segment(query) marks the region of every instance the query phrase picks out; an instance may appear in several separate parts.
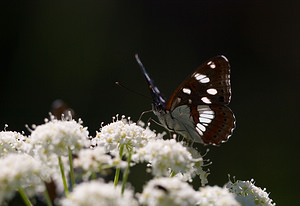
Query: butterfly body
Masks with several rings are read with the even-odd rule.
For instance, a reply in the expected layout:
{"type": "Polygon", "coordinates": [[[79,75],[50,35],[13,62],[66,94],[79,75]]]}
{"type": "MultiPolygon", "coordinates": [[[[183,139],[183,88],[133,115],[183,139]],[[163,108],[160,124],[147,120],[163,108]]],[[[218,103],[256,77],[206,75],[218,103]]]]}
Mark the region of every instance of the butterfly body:
{"type": "Polygon", "coordinates": [[[231,110],[225,105],[229,104],[231,97],[230,72],[230,67],[227,59],[223,56],[218,56],[209,60],[196,69],[196,71],[185,80],[183,82],[175,91],[168,101],[160,92],[147,73],[144,67],[136,55],[136,58],[143,72],[149,87],[150,92],[153,98],[152,109],[154,113],[165,128],[171,131],[179,134],[186,138],[198,143],[218,145],[223,142],[227,141],[231,135],[235,126],[235,118],[231,110]]]}

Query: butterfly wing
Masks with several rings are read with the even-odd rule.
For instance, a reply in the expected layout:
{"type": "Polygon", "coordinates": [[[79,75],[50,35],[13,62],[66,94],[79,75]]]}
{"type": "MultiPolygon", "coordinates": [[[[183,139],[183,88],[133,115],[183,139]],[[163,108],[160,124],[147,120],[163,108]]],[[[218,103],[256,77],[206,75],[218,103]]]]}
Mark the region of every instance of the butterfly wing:
{"type": "Polygon", "coordinates": [[[193,141],[208,144],[218,145],[222,142],[226,142],[231,135],[235,126],[235,118],[231,110],[225,105],[229,104],[231,97],[230,72],[230,67],[227,59],[223,56],[218,56],[209,60],[203,64],[178,87],[166,105],[166,110],[168,110],[177,122],[177,133],[181,134],[187,138],[193,139],[193,141]],[[182,109],[186,107],[189,109],[182,109]]]}
{"type": "Polygon", "coordinates": [[[230,73],[230,67],[227,59],[223,56],[218,56],[209,60],[197,68],[195,72],[183,81],[183,83],[178,87],[169,100],[166,106],[166,110],[172,111],[177,107],[181,105],[195,105],[204,104],[225,105],[229,104],[231,96],[230,73]]]}

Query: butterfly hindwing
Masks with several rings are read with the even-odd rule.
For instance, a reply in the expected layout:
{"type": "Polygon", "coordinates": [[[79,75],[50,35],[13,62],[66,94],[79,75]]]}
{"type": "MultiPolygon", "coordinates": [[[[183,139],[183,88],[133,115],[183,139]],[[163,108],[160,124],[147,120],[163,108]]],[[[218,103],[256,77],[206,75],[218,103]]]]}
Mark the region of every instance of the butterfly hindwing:
{"type": "Polygon", "coordinates": [[[211,144],[218,145],[222,142],[227,141],[232,134],[233,130],[235,126],[235,118],[231,110],[227,106],[223,105],[216,106],[202,105],[196,106],[191,106],[191,115],[193,118],[195,129],[202,140],[204,144],[211,144]]]}

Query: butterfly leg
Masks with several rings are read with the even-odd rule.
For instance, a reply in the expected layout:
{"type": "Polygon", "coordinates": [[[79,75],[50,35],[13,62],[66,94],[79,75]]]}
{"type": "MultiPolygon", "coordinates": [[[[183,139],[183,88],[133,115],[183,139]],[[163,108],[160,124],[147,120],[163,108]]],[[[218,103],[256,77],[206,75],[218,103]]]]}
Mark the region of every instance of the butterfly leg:
{"type": "MultiPolygon", "coordinates": [[[[142,112],[137,122],[137,124],[138,124],[144,114],[151,112],[154,112],[151,110],[146,111],[142,112]]],[[[149,118],[147,122],[148,124],[149,120],[149,118]]]]}
{"type": "Polygon", "coordinates": [[[158,125],[162,127],[164,127],[164,125],[163,125],[152,118],[150,117],[147,122],[147,124],[151,121],[158,125]]]}

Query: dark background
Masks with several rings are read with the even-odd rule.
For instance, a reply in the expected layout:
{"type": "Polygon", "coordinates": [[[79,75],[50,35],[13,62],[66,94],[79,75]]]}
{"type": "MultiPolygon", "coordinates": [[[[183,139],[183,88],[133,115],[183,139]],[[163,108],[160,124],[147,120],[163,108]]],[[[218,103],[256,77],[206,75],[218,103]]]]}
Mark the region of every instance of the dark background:
{"type": "MultiPolygon", "coordinates": [[[[1,96],[0,109],[0,127],[9,124],[8,130],[24,131],[29,134],[24,125],[41,124],[48,115],[51,103],[59,97],[67,102],[83,120],[92,135],[100,128],[101,122],[109,123],[115,114],[124,114],[137,120],[142,111],[151,109],[151,101],[147,98],[135,95],[115,85],[114,81],[118,81],[138,92],[148,95],[147,86],[133,55],[137,52],[151,76],[166,96],[170,96],[185,77],[206,60],[221,53],[229,59],[232,69],[231,79],[233,95],[231,105],[237,119],[237,126],[231,139],[220,147],[213,147],[206,157],[211,159],[213,163],[210,167],[209,184],[222,186],[228,179],[227,174],[242,180],[255,179],[258,186],[267,188],[271,198],[279,205],[294,205],[298,202],[299,174],[299,132],[296,127],[299,123],[299,51],[300,47],[299,8],[297,4],[260,1],[220,1],[172,1],[168,2],[152,1],[134,1],[127,3],[116,1],[76,1],[71,3],[65,2],[2,2],[0,8],[0,55],[1,71],[0,92],[1,96]]],[[[156,127],[158,131],[163,131],[161,127],[156,127]]]]}

